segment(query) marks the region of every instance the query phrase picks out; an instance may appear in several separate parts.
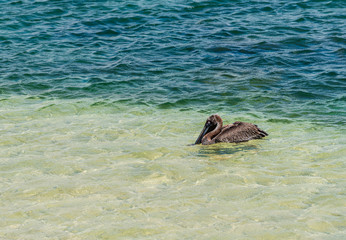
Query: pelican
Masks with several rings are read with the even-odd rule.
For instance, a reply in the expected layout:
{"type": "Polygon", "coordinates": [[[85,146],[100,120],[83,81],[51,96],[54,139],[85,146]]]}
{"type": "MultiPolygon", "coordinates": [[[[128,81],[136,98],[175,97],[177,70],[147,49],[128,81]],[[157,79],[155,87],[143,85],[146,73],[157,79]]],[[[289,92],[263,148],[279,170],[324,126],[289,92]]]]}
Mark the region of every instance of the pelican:
{"type": "Polygon", "coordinates": [[[259,139],[264,137],[268,135],[266,132],[260,129],[255,124],[237,121],[231,124],[224,126],[222,119],[219,115],[215,114],[208,117],[208,118],[200,134],[195,143],[195,144],[199,144],[208,145],[223,142],[231,143],[244,142],[254,139],[259,139]]]}

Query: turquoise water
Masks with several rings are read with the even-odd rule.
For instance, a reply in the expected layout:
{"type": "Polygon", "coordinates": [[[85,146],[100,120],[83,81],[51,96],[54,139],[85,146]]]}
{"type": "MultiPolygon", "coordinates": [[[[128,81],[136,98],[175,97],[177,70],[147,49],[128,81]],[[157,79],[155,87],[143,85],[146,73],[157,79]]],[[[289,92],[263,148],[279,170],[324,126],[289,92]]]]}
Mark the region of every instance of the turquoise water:
{"type": "Polygon", "coordinates": [[[343,239],[346,235],[345,197],[346,93],[345,63],[346,59],[346,1],[211,1],[20,1],[0,1],[0,160],[0,239],[343,239]],[[207,117],[217,112],[227,124],[238,120],[253,122],[270,134],[267,138],[239,144],[220,144],[209,146],[190,146],[196,139],[207,117]]]}

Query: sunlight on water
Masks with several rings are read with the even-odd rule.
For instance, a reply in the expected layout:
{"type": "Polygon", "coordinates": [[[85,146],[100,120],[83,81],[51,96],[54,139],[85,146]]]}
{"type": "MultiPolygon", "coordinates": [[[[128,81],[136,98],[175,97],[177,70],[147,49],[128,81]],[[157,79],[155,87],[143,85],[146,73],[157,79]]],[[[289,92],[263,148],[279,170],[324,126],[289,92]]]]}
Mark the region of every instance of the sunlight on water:
{"type": "MultiPolygon", "coordinates": [[[[239,144],[220,144],[209,146],[187,146],[194,142],[208,115],[191,111],[157,109],[145,106],[134,106],[83,99],[72,101],[16,98],[1,101],[1,133],[0,146],[1,182],[0,209],[2,214],[0,235],[2,239],[42,239],[46,238],[69,239],[117,239],[142,238],[173,239],[186,238],[218,239],[230,236],[241,239],[330,239],[337,239],[345,234],[346,221],[343,214],[345,203],[345,130],[302,122],[283,123],[271,121],[239,113],[241,120],[254,122],[270,134],[268,138],[239,144]]],[[[221,111],[226,123],[238,120],[238,114],[229,117],[221,111]]]]}

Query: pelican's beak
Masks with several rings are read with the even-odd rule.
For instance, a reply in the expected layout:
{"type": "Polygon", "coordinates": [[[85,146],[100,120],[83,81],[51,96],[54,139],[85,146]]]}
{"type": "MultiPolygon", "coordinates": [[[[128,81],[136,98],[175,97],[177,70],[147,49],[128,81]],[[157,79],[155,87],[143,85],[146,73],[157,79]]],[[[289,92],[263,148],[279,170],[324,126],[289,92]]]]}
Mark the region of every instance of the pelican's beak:
{"type": "Polygon", "coordinates": [[[207,121],[204,126],[204,127],[201,132],[195,143],[196,144],[201,144],[201,141],[204,136],[208,131],[212,124],[211,123],[207,121]]]}

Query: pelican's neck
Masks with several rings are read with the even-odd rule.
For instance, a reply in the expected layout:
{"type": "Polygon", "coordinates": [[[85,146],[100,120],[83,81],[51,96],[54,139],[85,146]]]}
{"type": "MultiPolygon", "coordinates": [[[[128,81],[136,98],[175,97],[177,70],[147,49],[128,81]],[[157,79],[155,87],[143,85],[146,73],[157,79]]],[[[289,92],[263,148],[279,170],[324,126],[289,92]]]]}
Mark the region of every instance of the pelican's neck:
{"type": "Polygon", "coordinates": [[[223,124],[222,120],[219,116],[219,118],[217,118],[217,125],[215,129],[204,136],[202,140],[202,144],[205,145],[212,144],[213,142],[212,138],[219,134],[221,131],[223,124]]]}

